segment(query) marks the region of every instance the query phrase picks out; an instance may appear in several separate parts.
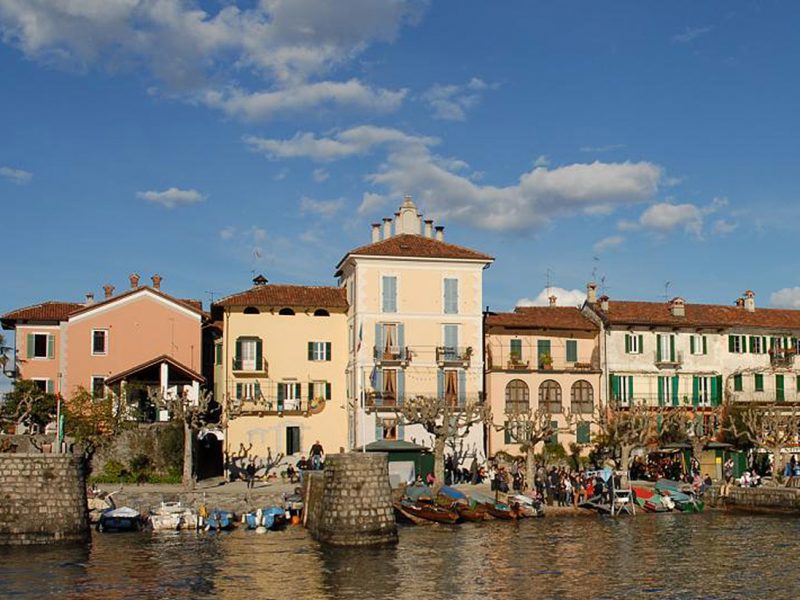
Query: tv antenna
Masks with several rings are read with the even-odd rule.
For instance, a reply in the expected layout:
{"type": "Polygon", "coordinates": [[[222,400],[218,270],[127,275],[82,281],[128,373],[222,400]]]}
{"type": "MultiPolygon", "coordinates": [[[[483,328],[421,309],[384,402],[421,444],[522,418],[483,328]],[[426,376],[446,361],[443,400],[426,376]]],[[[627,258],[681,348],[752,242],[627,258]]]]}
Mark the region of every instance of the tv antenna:
{"type": "Polygon", "coordinates": [[[551,294],[551,276],[555,273],[548,267],[545,274],[546,276],[546,291],[548,298],[551,294]]]}
{"type": "Polygon", "coordinates": [[[669,301],[669,288],[671,284],[671,282],[670,281],[666,281],[664,285],[664,301],[667,302],[669,301]]]}

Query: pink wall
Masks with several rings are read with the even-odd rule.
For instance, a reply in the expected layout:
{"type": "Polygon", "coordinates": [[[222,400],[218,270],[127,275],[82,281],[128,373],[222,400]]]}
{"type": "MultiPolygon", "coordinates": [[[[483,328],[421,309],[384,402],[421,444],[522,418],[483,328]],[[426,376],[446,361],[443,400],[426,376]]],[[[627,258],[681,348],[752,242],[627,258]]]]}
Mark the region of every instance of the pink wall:
{"type": "Polygon", "coordinates": [[[103,376],[108,377],[162,355],[168,355],[197,372],[201,372],[201,319],[199,314],[175,305],[146,292],[133,296],[70,318],[67,331],[68,351],[66,357],[64,392],[69,397],[79,385],[90,389],[92,376],[103,376]],[[108,329],[108,354],[103,356],[92,356],[92,333],[94,329],[108,329]]]}

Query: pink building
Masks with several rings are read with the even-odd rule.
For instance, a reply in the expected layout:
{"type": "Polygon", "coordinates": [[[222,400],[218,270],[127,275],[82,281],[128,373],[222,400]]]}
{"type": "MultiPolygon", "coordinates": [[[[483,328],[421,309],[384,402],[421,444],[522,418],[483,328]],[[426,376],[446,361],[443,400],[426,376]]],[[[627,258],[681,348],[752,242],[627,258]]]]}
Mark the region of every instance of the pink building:
{"type": "Polygon", "coordinates": [[[59,394],[67,400],[81,387],[100,397],[109,389],[119,392],[127,384],[136,383],[139,397],[128,397],[129,401],[140,404],[148,421],[157,417],[146,404],[146,389],[157,386],[164,392],[179,393],[185,391],[196,397],[200,385],[205,381],[202,373],[202,328],[207,319],[199,301],[178,299],[161,291],[161,276],[152,276],[152,286],[139,286],[139,275],[133,273],[130,277],[130,289],[115,295],[113,285],[104,285],[105,295],[101,301],[95,301],[92,294],[87,294],[85,303],[49,302],[12,311],[0,317],[3,329],[14,330],[16,335],[16,377],[34,381],[46,391],[59,394]]]}

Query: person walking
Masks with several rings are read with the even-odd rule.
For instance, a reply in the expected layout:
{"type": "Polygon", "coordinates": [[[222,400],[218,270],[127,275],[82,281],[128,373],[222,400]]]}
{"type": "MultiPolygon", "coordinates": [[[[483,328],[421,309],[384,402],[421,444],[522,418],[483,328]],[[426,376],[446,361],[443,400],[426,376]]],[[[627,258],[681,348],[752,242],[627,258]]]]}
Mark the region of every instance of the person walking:
{"type": "Polygon", "coordinates": [[[324,449],[318,439],[312,447],[310,451],[311,463],[311,468],[314,470],[320,470],[322,463],[322,458],[324,453],[324,449]]]}
{"type": "Polygon", "coordinates": [[[245,469],[246,479],[247,485],[247,489],[252,489],[254,486],[254,482],[256,470],[255,461],[251,458],[248,464],[245,469]]]}
{"type": "Polygon", "coordinates": [[[723,466],[723,483],[721,491],[721,497],[727,497],[729,490],[733,477],[733,468],[734,464],[732,458],[728,457],[723,466]]]}

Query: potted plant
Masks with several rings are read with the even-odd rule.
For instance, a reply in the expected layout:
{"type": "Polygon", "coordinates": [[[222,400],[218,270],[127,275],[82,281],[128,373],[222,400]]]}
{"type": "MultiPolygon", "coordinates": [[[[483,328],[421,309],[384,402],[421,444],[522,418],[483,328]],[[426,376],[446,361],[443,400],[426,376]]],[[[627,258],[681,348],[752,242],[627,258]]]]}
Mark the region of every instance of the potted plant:
{"type": "Polygon", "coordinates": [[[543,353],[540,357],[539,361],[540,363],[540,368],[544,370],[552,370],[553,366],[553,361],[552,356],[548,353],[543,353]]]}

